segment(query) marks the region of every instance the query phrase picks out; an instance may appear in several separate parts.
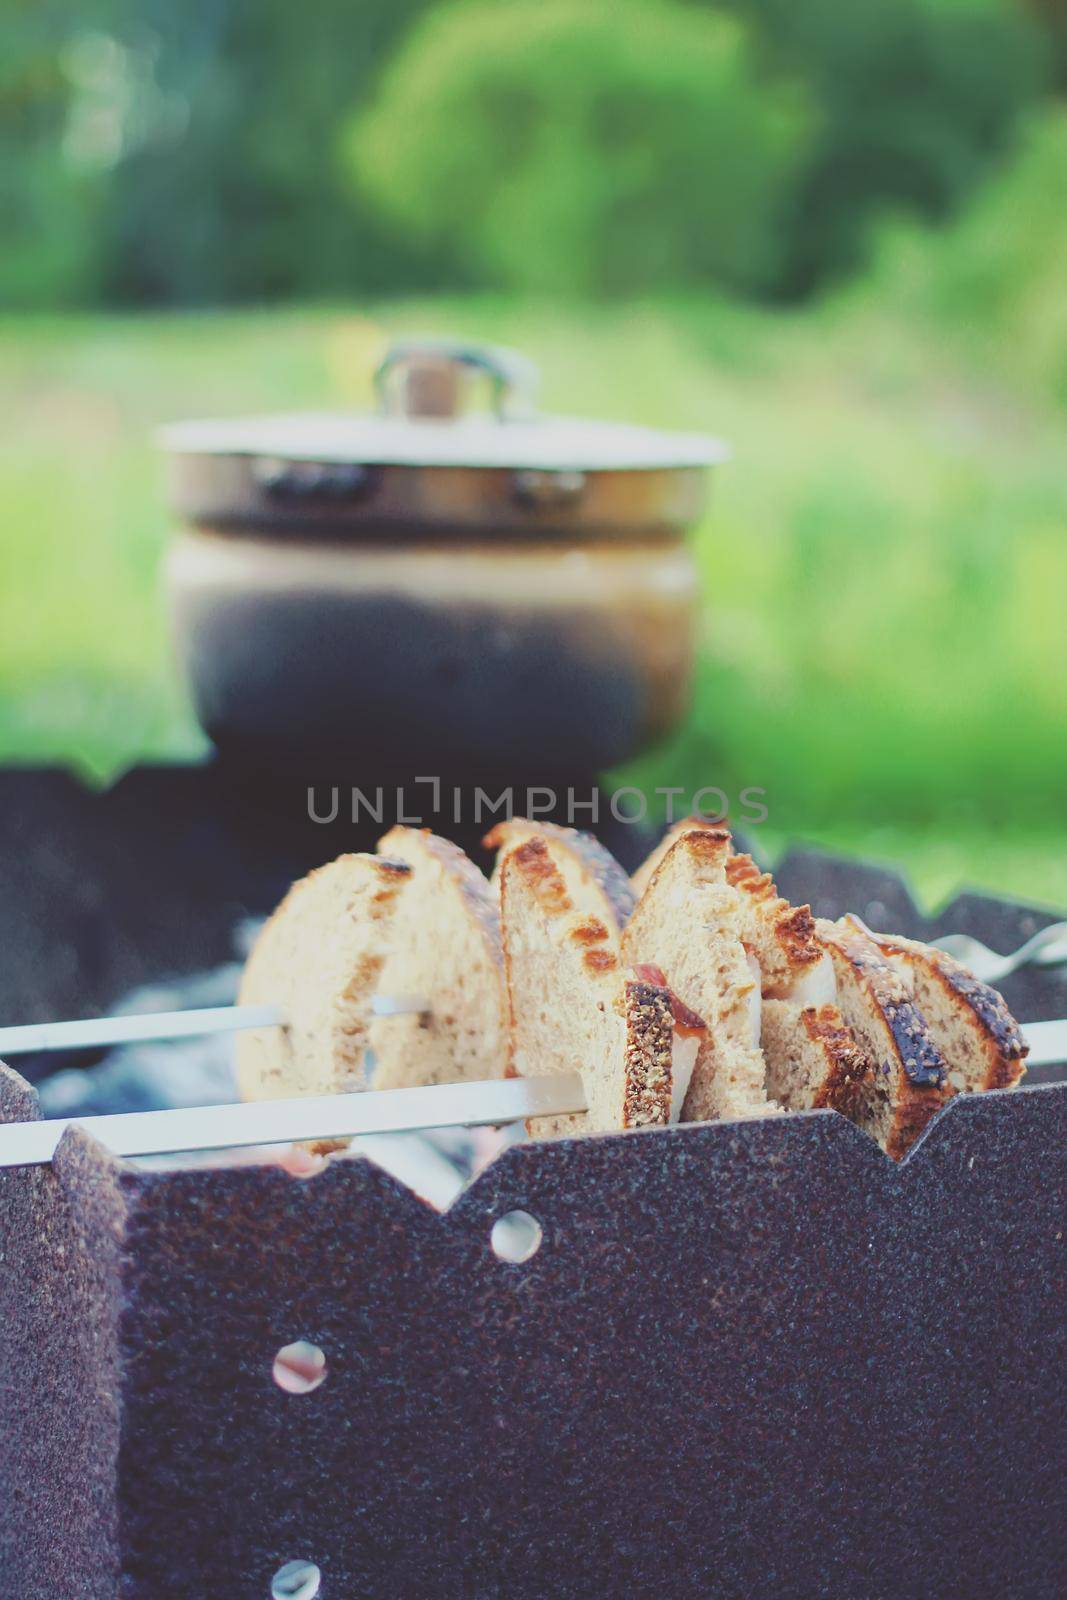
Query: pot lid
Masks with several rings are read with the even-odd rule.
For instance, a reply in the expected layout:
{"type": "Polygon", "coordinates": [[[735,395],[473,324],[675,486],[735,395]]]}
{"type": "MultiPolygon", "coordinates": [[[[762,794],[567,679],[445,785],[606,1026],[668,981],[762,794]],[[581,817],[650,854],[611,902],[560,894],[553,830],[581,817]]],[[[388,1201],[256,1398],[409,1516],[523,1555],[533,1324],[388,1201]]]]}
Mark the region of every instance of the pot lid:
{"type": "Polygon", "coordinates": [[[521,354],[501,348],[423,340],[395,344],[377,372],[378,414],[311,412],[176,423],[161,430],[161,443],[172,454],[274,458],[296,462],[353,463],[370,466],[455,467],[581,472],[708,467],[724,460],[730,452],[721,440],[699,433],[675,433],[632,425],[540,414],[535,407],[537,371],[521,354]],[[479,414],[465,410],[472,378],[479,375],[490,384],[491,410],[479,414]]]}

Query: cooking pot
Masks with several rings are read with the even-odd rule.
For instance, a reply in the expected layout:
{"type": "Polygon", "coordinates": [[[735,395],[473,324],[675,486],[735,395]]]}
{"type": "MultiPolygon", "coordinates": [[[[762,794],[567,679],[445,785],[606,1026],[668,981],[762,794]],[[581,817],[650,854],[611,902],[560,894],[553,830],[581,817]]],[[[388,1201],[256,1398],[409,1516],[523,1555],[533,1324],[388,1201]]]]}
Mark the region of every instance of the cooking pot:
{"type": "Polygon", "coordinates": [[[364,773],[437,769],[453,775],[595,773],[632,755],[673,726],[685,708],[691,672],[697,581],[684,535],[703,507],[708,469],[726,454],[714,438],[538,414],[535,371],[521,355],[501,349],[421,341],[395,344],[377,372],[378,414],[309,413],[174,424],[161,436],[171,467],[171,505],[181,523],[166,564],[177,641],[201,725],[220,748],[265,767],[339,763],[364,773]],[[489,391],[489,410],[469,409],[477,378],[489,391]]]}

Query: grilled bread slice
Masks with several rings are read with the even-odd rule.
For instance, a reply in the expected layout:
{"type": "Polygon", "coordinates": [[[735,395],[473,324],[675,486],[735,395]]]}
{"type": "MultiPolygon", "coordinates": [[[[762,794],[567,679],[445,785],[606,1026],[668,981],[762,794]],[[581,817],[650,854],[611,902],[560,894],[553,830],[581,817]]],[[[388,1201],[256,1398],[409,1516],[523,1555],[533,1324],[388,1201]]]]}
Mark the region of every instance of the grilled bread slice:
{"type": "Polygon", "coordinates": [[[727,833],[723,824],[698,815],[694,815],[671,824],[646,858],[630,877],[631,886],[637,899],[643,894],[657,868],[677,840],[687,833],[698,830],[720,833],[727,833]]]}
{"type": "Polygon", "coordinates": [[[397,912],[392,951],[382,973],[380,987],[383,997],[421,1004],[417,1012],[376,1017],[371,1021],[369,1043],[374,1064],[373,1085],[376,1089],[433,1084],[456,1080],[501,1077],[506,1065],[507,1016],[498,902],[483,874],[456,845],[425,830],[397,826],[382,837],[377,848],[383,857],[404,862],[412,879],[397,912]]]}
{"type": "Polygon", "coordinates": [[[727,883],[726,868],[731,842],[725,830],[696,828],[680,831],[653,870],[622,937],[623,958],[628,964],[653,963],[662,969],[673,992],[706,1023],[682,1112],[684,1120],[737,1119],[772,1114],[782,1109],[767,1094],[765,1061],[760,1047],[760,980],[756,960],[747,954],[737,931],[740,913],[738,891],[727,883]]]}
{"type": "Polygon", "coordinates": [[[864,1094],[874,1072],[868,1056],[845,1021],[836,1004],[801,1006],[792,1000],[764,999],[762,1007],[761,1045],[766,1065],[768,1094],[790,1111],[827,1108],[837,1110],[855,1121],[859,1118],[864,1094]]]}
{"type": "Polygon", "coordinates": [[[394,940],[398,908],[409,885],[412,870],[402,862],[361,854],[343,856],[296,883],[263,927],[248,959],[240,988],[239,1004],[277,1006],[288,1026],[239,1033],[236,1046],[238,1085],[244,1099],[258,1099],[343,1092],[365,1087],[364,1057],[369,1040],[372,1002],[394,940]]]}
{"type": "Polygon", "coordinates": [[[817,936],[815,920],[808,905],[794,907],[779,895],[771,875],[761,870],[748,854],[732,853],[726,861],[726,879],[738,892],[741,905],[740,936],[760,964],[763,997],[761,1035],[769,1093],[790,1110],[828,1107],[854,1117],[863,1085],[874,1071],[871,1061],[845,1021],[836,1002],[837,986],[832,960],[817,936]]]}
{"type": "Polygon", "coordinates": [[[611,927],[622,928],[633,910],[635,897],[627,875],[611,853],[590,833],[572,828],[517,817],[497,824],[483,839],[483,848],[498,852],[492,880],[499,890],[500,872],[505,855],[526,837],[539,837],[544,840],[551,858],[564,881],[568,895],[575,909],[597,917],[611,927]]]}
{"type": "Polygon", "coordinates": [[[665,986],[626,975],[620,960],[617,935],[603,920],[575,908],[545,837],[530,835],[505,852],[500,874],[504,956],[510,1014],[509,1075],[530,1076],[579,1071],[584,1083],[588,1111],[576,1115],[538,1119],[530,1124],[530,1132],[540,1137],[668,1124],[671,1115],[674,1033],[671,997],[665,986]]]}
{"type": "Polygon", "coordinates": [[[1001,996],[946,953],[918,941],[880,934],[872,936],[882,952],[906,983],[927,1024],[930,1033],[948,1063],[948,1083],[952,1092],[973,1091],[1013,1087],[1024,1074],[1027,1048],[1020,1029],[1001,996]]]}
{"type": "Polygon", "coordinates": [[[739,934],[746,947],[757,957],[761,971],[762,993],[768,997],[828,1001],[832,1000],[833,980],[828,958],[819,942],[810,905],[793,906],[779,895],[771,875],[762,871],[748,854],[731,851],[725,865],[727,882],[739,892],[739,934]]]}
{"type": "Polygon", "coordinates": [[[831,956],[837,981],[838,1003],[847,1024],[872,1063],[873,1070],[865,1079],[853,1116],[895,1160],[903,1156],[950,1095],[947,1064],[930,1033],[927,1022],[902,977],[876,943],[856,925],[845,919],[837,923],[818,919],[816,926],[819,938],[831,956]]]}
{"type": "Polygon", "coordinates": [[[635,873],[631,881],[638,894],[642,893],[673,844],[686,833],[701,831],[725,837],[729,844],[724,864],[726,881],[739,892],[735,916],[736,930],[747,950],[757,958],[761,971],[761,984],[763,996],[795,999],[804,1005],[832,1002],[833,982],[828,960],[818,940],[810,905],[795,907],[779,896],[771,875],[762,871],[748,854],[735,852],[727,828],[702,817],[691,817],[672,826],[635,873]]]}

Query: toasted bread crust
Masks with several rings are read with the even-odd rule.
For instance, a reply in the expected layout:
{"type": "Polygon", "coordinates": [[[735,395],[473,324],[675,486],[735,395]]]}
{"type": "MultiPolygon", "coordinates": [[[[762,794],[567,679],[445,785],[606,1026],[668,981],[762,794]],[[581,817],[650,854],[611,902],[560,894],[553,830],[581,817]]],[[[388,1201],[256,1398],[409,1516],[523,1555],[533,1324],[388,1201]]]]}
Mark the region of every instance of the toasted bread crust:
{"type": "Polygon", "coordinates": [[[458,888],[472,920],[480,929],[487,951],[496,967],[503,971],[503,954],[499,907],[484,875],[459,846],[427,829],[414,829],[399,825],[391,829],[378,841],[377,852],[384,861],[397,854],[402,865],[405,855],[424,854],[427,858],[436,861],[453,880],[458,888]]]}
{"type": "Polygon", "coordinates": [[[485,849],[498,852],[527,837],[540,837],[554,840],[575,857],[580,866],[602,893],[618,927],[622,928],[632,912],[635,900],[634,893],[626,873],[605,846],[591,834],[584,831],[547,822],[534,822],[522,817],[499,822],[481,841],[485,849]]]}
{"type": "Polygon", "coordinates": [[[727,881],[747,896],[760,910],[770,929],[784,965],[794,975],[819,962],[823,952],[816,935],[815,922],[809,905],[794,907],[780,897],[771,874],[761,871],[749,854],[730,854],[726,864],[727,881]]]}
{"type": "Polygon", "coordinates": [[[955,1014],[961,1027],[974,1031],[980,1040],[986,1063],[983,1079],[972,1087],[981,1090],[1013,1087],[1023,1076],[1028,1048],[1019,1026],[1000,994],[945,952],[927,944],[897,936],[879,935],[872,936],[881,949],[913,968],[921,968],[929,980],[939,986],[949,1012],[955,1014]]]}
{"type": "Polygon", "coordinates": [[[868,1087],[888,1107],[889,1118],[882,1137],[885,1150],[894,1159],[901,1159],[952,1093],[947,1084],[947,1066],[905,984],[875,943],[849,922],[834,923],[818,921],[817,928],[821,940],[830,951],[840,977],[847,970],[864,996],[871,1016],[883,1024],[883,1039],[889,1046],[890,1056],[877,1052],[874,1062],[874,1077],[868,1087]]]}
{"type": "Polygon", "coordinates": [[[900,1064],[912,1084],[940,1086],[946,1078],[946,1062],[929,1035],[925,1021],[900,978],[870,939],[850,926],[838,924],[830,936],[830,943],[853,968],[863,983],[874,1006],[887,1022],[900,1064]]]}
{"type": "Polygon", "coordinates": [[[725,841],[728,851],[730,839],[729,832],[719,823],[697,816],[691,816],[669,826],[653,849],[631,877],[631,884],[634,894],[639,897],[645,892],[654,874],[673,846],[684,834],[702,832],[725,841]]]}
{"type": "Polygon", "coordinates": [[[827,1063],[826,1076],[814,1099],[814,1107],[835,1109],[846,1115],[854,1115],[865,1084],[871,1075],[872,1066],[866,1053],[858,1043],[835,1005],[825,1004],[818,1007],[807,1007],[802,1011],[800,1020],[810,1040],[821,1048],[827,1063]]]}

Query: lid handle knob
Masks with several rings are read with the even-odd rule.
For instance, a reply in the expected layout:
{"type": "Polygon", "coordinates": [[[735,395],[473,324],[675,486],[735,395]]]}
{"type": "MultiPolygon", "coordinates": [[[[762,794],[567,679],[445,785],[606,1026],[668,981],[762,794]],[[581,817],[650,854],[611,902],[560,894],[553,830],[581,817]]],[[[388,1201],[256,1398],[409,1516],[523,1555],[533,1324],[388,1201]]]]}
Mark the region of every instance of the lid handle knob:
{"type": "Polygon", "coordinates": [[[421,339],[395,342],[387,352],[374,377],[380,410],[384,415],[445,419],[457,417],[464,408],[467,386],[464,380],[473,373],[489,379],[491,408],[497,420],[503,422],[533,417],[539,376],[536,366],[520,352],[501,346],[473,345],[451,340],[421,339]]]}

